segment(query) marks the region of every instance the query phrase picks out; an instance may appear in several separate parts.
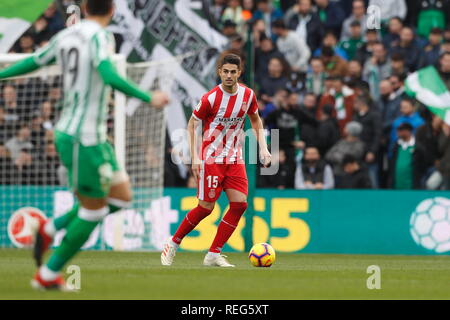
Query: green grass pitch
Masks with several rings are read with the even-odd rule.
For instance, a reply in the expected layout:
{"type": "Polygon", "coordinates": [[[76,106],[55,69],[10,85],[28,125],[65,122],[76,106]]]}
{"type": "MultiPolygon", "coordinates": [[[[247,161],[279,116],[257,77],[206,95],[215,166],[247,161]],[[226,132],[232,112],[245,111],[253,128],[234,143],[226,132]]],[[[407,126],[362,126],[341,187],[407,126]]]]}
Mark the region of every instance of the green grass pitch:
{"type": "Polygon", "coordinates": [[[160,266],[159,253],[135,252],[81,252],[72,263],[81,267],[81,289],[80,293],[36,292],[29,287],[29,282],[35,270],[30,250],[0,249],[0,299],[144,299],[185,300],[205,299],[209,300],[246,299],[257,300],[272,299],[450,299],[450,256],[393,256],[302,254],[278,254],[276,263],[270,268],[252,268],[245,253],[229,253],[229,261],[237,265],[235,269],[208,268],[201,265],[204,254],[178,252],[174,265],[170,267],[160,266]],[[381,269],[381,289],[367,289],[366,283],[369,275],[366,268],[371,265],[378,265],[381,269]]]}

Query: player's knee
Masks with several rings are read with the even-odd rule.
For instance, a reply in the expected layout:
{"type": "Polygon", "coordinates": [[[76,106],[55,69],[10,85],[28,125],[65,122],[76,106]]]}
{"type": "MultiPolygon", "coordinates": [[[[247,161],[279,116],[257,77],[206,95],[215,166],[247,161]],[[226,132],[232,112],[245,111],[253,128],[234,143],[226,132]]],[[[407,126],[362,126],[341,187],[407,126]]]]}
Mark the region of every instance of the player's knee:
{"type": "Polygon", "coordinates": [[[200,207],[204,207],[203,208],[208,210],[211,211],[213,210],[215,206],[215,202],[209,202],[200,200],[198,204],[200,207]]]}

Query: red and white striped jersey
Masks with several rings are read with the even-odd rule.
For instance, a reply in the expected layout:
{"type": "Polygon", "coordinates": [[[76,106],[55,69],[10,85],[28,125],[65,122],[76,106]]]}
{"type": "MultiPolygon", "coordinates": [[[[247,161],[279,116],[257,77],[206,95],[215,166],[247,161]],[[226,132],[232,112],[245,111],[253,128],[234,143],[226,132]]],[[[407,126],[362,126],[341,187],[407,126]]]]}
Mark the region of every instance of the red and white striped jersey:
{"type": "Polygon", "coordinates": [[[220,84],[214,88],[203,96],[201,100],[193,112],[193,116],[198,120],[202,120],[203,128],[202,129],[203,138],[201,154],[201,159],[209,163],[234,163],[243,160],[242,155],[242,148],[241,141],[244,137],[244,131],[243,131],[246,114],[255,114],[258,110],[257,100],[253,90],[241,84],[238,84],[238,90],[233,94],[227,93],[220,84]]]}

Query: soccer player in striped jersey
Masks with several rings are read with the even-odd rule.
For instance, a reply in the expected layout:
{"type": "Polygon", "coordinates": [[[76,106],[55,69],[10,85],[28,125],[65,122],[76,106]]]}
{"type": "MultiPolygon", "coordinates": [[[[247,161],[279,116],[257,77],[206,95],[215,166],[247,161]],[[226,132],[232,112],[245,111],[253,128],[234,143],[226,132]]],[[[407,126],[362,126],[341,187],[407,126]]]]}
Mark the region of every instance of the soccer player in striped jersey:
{"type": "Polygon", "coordinates": [[[198,223],[211,213],[223,189],[229,199],[230,207],[219,224],[216,235],[210,248],[204,259],[203,264],[207,266],[233,267],[220,252],[236,228],[240,219],[247,207],[248,182],[245,169],[245,164],[242,157],[242,145],[244,121],[248,115],[259,144],[260,156],[264,166],[269,165],[271,156],[267,148],[261,119],[258,114],[258,106],[255,94],[251,89],[237,82],[241,72],[241,58],[236,55],[230,54],[224,56],[219,64],[218,72],[221,79],[221,83],[203,96],[200,102],[193,112],[188,124],[193,175],[198,181],[197,195],[198,199],[197,207],[188,212],[175,234],[165,245],[161,254],[161,264],[167,266],[172,265],[176,251],[184,237],[196,227],[198,223]]]}
{"type": "Polygon", "coordinates": [[[160,92],[149,93],[141,90],[134,84],[120,77],[111,61],[115,46],[113,35],[104,29],[109,23],[114,12],[113,0],[86,0],[85,4],[87,18],[55,35],[47,46],[43,47],[33,55],[1,71],[0,79],[20,75],[56,62],[62,67],[63,79],[64,105],[61,117],[55,127],[55,144],[62,163],[68,169],[69,183],[80,202],[64,215],[36,226],[34,256],[39,267],[31,283],[35,289],[66,289],[65,283],[60,273],[63,267],[80,249],[99,222],[108,214],[129,206],[131,202],[131,190],[128,175],[118,164],[112,147],[107,141],[106,128],[107,104],[110,94],[110,87],[149,103],[154,107],[161,108],[168,102],[167,94],[160,92]],[[66,229],[66,233],[59,247],[55,250],[46,264],[41,266],[43,253],[48,249],[57,230],[66,229]]]}

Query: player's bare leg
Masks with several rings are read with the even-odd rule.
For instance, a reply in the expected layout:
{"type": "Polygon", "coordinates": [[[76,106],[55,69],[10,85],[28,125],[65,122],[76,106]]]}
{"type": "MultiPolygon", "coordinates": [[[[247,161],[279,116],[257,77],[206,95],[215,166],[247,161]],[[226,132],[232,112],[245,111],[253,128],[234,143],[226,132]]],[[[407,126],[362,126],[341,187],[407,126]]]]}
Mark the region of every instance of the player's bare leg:
{"type": "Polygon", "coordinates": [[[161,265],[168,266],[172,265],[177,250],[183,238],[197,226],[199,222],[209,215],[213,210],[216,202],[208,202],[203,200],[199,200],[197,207],[188,212],[186,216],[180,225],[174,236],[169,239],[164,246],[163,250],[161,254],[161,265]]]}
{"type": "Polygon", "coordinates": [[[237,226],[241,217],[247,208],[247,196],[243,193],[234,189],[226,189],[225,191],[230,203],[230,208],[224,216],[218,227],[216,235],[208,253],[205,256],[203,264],[207,266],[235,267],[227,261],[225,256],[221,254],[222,247],[226,243],[233,233],[237,226]]]}

